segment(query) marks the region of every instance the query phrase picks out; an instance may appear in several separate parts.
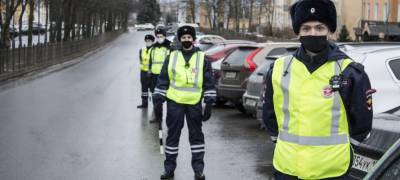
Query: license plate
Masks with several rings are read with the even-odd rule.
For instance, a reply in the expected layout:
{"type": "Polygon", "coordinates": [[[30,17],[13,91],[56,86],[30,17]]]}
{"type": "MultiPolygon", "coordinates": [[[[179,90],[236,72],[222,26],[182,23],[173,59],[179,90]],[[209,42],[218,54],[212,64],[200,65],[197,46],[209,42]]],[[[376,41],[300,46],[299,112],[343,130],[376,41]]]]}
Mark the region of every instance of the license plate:
{"type": "Polygon", "coordinates": [[[256,102],[257,104],[256,100],[250,99],[246,99],[246,103],[245,101],[246,105],[252,106],[256,106],[256,102]]]}
{"type": "Polygon", "coordinates": [[[354,154],[354,161],[352,167],[352,168],[360,170],[366,172],[366,173],[370,171],[372,168],[377,162],[377,160],[366,157],[358,154],[354,154]]]}
{"type": "Polygon", "coordinates": [[[236,72],[226,72],[225,75],[226,78],[235,79],[236,77],[236,72]]]}

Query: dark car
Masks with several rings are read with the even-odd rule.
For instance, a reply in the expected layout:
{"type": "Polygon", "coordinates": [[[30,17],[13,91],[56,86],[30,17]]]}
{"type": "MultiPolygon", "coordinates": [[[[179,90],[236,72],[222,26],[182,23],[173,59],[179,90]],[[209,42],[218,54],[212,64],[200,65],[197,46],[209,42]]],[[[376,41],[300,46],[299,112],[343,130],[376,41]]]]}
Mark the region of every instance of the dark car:
{"type": "Polygon", "coordinates": [[[243,96],[243,106],[246,112],[256,117],[257,113],[257,105],[260,104],[261,96],[261,90],[262,92],[264,78],[269,69],[270,65],[278,58],[292,53],[297,50],[299,44],[289,43],[285,45],[283,43],[279,45],[285,46],[287,47],[276,47],[272,49],[270,48],[264,48],[263,51],[265,52],[261,52],[254,58],[260,59],[259,61],[265,59],[264,63],[258,67],[254,73],[249,77],[245,94],[243,96]]]}
{"type": "Polygon", "coordinates": [[[250,45],[239,46],[222,61],[221,68],[221,77],[218,83],[217,89],[221,97],[233,103],[237,109],[244,113],[245,111],[242,105],[242,96],[245,91],[247,80],[250,75],[257,67],[256,63],[253,60],[254,56],[263,49],[260,45],[250,45]]]}
{"type": "Polygon", "coordinates": [[[373,125],[371,133],[369,138],[358,144],[353,145],[354,151],[354,160],[351,172],[351,176],[356,179],[361,179],[375,166],[377,162],[383,155],[400,137],[400,107],[399,107],[388,112],[375,115],[373,121],[373,125]]]}
{"type": "Polygon", "coordinates": [[[367,180],[374,180],[378,179],[385,180],[399,180],[400,178],[400,138],[384,155],[377,163],[374,168],[370,171],[364,179],[367,180]]]}
{"type": "MultiPolygon", "coordinates": [[[[215,81],[216,88],[218,86],[218,82],[221,75],[220,73],[221,69],[221,64],[223,60],[226,56],[232,52],[239,46],[248,44],[250,42],[245,42],[242,44],[238,44],[236,41],[235,44],[223,44],[205,51],[207,58],[212,64],[212,70],[215,81]]],[[[217,91],[217,105],[222,105],[226,103],[226,100],[219,95],[218,90],[217,91]]],[[[251,43],[249,44],[253,44],[255,43],[251,43]]]]}

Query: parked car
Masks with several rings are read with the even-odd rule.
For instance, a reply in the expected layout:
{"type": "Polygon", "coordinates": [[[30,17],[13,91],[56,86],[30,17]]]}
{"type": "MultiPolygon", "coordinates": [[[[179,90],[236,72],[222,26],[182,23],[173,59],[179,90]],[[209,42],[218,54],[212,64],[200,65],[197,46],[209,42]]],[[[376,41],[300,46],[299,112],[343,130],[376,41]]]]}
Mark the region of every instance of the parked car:
{"type": "MultiPolygon", "coordinates": [[[[266,56],[267,57],[263,56],[256,57],[258,58],[262,58],[264,57],[265,61],[265,63],[258,67],[255,71],[249,78],[247,85],[246,91],[243,96],[243,106],[247,113],[252,114],[255,118],[257,115],[257,108],[258,104],[261,104],[262,100],[262,95],[264,78],[267,73],[269,69],[271,64],[277,59],[282,56],[288,55],[292,53],[297,50],[298,46],[297,44],[290,44],[288,45],[293,47],[280,47],[270,50],[266,56]]],[[[263,49],[267,51],[269,50],[267,49],[263,49]]],[[[262,53],[260,52],[260,54],[264,54],[262,53]]]]}
{"type": "Polygon", "coordinates": [[[374,180],[378,179],[385,180],[396,180],[400,179],[400,138],[384,155],[377,163],[374,168],[370,171],[364,179],[367,180],[374,180]]]}
{"type": "MultiPolygon", "coordinates": [[[[222,48],[213,48],[206,51],[205,50],[205,54],[207,58],[212,64],[212,69],[216,87],[218,86],[218,82],[221,75],[220,74],[221,68],[221,64],[224,58],[229,54],[234,51],[237,47],[241,45],[252,44],[257,44],[250,41],[245,41],[241,44],[235,41],[231,41],[229,42],[234,42],[234,44],[223,44],[222,46],[218,46],[222,48]]],[[[217,91],[217,105],[222,105],[226,103],[226,100],[219,95],[218,90],[217,91]]]]}
{"type": "Polygon", "coordinates": [[[266,43],[264,44],[260,44],[257,46],[252,45],[252,46],[241,48],[231,53],[223,62],[221,68],[221,77],[217,88],[223,98],[227,99],[233,103],[240,112],[246,113],[246,112],[243,106],[243,99],[242,97],[246,90],[248,78],[256,68],[266,62],[265,58],[271,50],[281,47],[298,46],[298,43],[266,43]]]}
{"type": "Polygon", "coordinates": [[[217,88],[219,95],[223,98],[228,100],[232,102],[239,111],[246,113],[242,105],[242,96],[245,92],[246,82],[251,73],[255,70],[257,66],[253,59],[256,54],[262,50],[262,47],[259,45],[255,45],[250,44],[239,46],[232,52],[222,61],[220,77],[217,88]]]}
{"type": "MultiPolygon", "coordinates": [[[[228,47],[232,47],[242,44],[257,44],[256,42],[244,40],[226,40],[220,43],[212,44],[214,45],[209,48],[204,52],[209,55],[214,54],[216,54],[216,52],[222,52],[222,50],[228,47]]],[[[219,59],[221,58],[216,58],[219,59]]]]}
{"type": "Polygon", "coordinates": [[[135,27],[137,30],[138,31],[153,31],[155,28],[153,24],[149,23],[144,23],[146,24],[139,24],[135,25],[135,27]]]}
{"type": "MultiPolygon", "coordinates": [[[[400,106],[394,110],[390,112],[374,115],[372,130],[369,138],[358,144],[353,145],[354,153],[354,158],[351,172],[350,173],[351,176],[356,179],[362,179],[377,163],[377,162],[383,155],[400,137],[400,106]]],[[[400,178],[400,171],[399,174],[400,178]]]]}
{"type": "Polygon", "coordinates": [[[345,53],[349,55],[353,59],[358,62],[364,65],[365,70],[367,73],[371,82],[371,87],[378,91],[373,94],[373,106],[375,114],[386,112],[399,106],[400,104],[400,44],[389,43],[385,44],[375,44],[365,44],[345,45],[342,47],[345,53]]]}
{"type": "Polygon", "coordinates": [[[217,44],[221,43],[225,41],[225,38],[222,37],[217,35],[200,35],[196,37],[196,41],[194,43],[195,46],[200,48],[201,50],[205,51],[210,48],[215,44],[217,44]]]}

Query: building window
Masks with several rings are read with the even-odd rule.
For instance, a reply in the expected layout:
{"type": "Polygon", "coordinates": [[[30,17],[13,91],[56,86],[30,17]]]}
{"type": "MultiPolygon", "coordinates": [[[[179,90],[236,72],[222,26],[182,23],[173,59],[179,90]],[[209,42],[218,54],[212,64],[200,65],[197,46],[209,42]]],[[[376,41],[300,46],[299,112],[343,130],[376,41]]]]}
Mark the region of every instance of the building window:
{"type": "Polygon", "coordinates": [[[384,22],[388,21],[388,6],[387,2],[384,3],[383,12],[383,21],[386,21],[384,22]]]}
{"type": "Polygon", "coordinates": [[[398,12],[397,21],[400,22],[400,4],[398,4],[398,12]]]}
{"type": "Polygon", "coordinates": [[[374,19],[377,20],[378,20],[378,12],[379,8],[378,10],[379,6],[379,3],[377,2],[375,3],[374,14],[374,19]]]}
{"type": "Polygon", "coordinates": [[[370,13],[371,15],[370,3],[367,3],[367,9],[366,13],[367,11],[366,17],[367,15],[366,19],[369,20],[370,20],[370,16],[371,18],[370,13]]]}

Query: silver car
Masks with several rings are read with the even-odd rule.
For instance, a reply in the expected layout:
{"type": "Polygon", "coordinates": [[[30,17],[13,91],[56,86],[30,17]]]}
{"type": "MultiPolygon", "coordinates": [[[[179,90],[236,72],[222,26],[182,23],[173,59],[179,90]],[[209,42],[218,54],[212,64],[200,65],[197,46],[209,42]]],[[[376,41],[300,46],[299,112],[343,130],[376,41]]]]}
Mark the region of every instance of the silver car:
{"type": "Polygon", "coordinates": [[[400,105],[400,44],[374,44],[370,45],[344,45],[342,49],[349,56],[357,62],[363,64],[366,71],[370,79],[372,88],[376,89],[378,91],[373,94],[373,103],[374,114],[386,112],[392,110],[400,105]]]}

